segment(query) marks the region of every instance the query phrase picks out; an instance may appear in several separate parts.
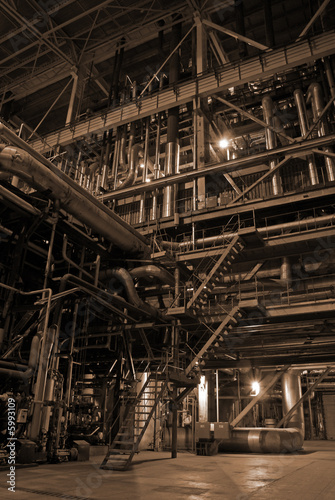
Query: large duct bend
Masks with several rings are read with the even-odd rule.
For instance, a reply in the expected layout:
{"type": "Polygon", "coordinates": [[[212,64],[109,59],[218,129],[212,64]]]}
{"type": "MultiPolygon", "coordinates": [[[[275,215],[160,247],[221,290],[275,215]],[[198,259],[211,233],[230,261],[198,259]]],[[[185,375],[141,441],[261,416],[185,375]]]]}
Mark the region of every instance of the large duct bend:
{"type": "Polygon", "coordinates": [[[120,282],[124,287],[129,302],[153,317],[158,317],[165,320],[169,319],[156,308],[144,302],[139,296],[135,288],[132,276],[130,274],[126,269],[119,267],[118,268],[110,269],[104,272],[104,277],[109,279],[114,278],[120,282]]]}
{"type": "Polygon", "coordinates": [[[156,278],[162,282],[171,286],[175,286],[175,280],[173,276],[166,270],[154,265],[145,265],[147,266],[142,266],[132,269],[129,273],[131,277],[136,279],[143,278],[156,278]]]}
{"type": "Polygon", "coordinates": [[[93,232],[102,236],[123,250],[134,253],[136,252],[146,254],[150,254],[150,248],[147,244],[145,239],[142,235],[127,224],[117,215],[102,204],[97,203],[95,199],[77,186],[75,190],[62,176],[55,173],[28,153],[20,149],[6,146],[0,154],[0,170],[12,173],[32,186],[42,191],[46,191],[50,192],[50,199],[59,200],[60,206],[83,223],[92,228],[93,232]]]}

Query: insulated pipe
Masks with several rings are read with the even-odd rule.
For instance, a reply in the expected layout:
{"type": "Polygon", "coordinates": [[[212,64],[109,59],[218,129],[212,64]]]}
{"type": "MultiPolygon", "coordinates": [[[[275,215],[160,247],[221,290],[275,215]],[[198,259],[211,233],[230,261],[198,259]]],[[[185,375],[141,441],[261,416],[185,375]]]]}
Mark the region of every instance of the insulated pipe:
{"type": "MultiPolygon", "coordinates": [[[[321,115],[324,108],[324,103],[321,86],[317,83],[312,83],[308,89],[308,98],[311,97],[312,101],[312,106],[314,122],[318,120],[321,115]]],[[[335,181],[335,169],[334,160],[329,157],[325,157],[325,163],[328,179],[330,181],[335,181]]],[[[329,132],[328,124],[324,116],[320,121],[318,127],[318,133],[319,137],[327,136],[329,132]]],[[[333,152],[332,148],[328,147],[322,149],[326,152],[334,153],[333,152]]]]}
{"type": "MultiPolygon", "coordinates": [[[[297,88],[294,92],[294,97],[297,110],[298,114],[300,128],[302,136],[304,136],[308,133],[309,126],[305,101],[303,91],[297,88]]],[[[319,180],[316,166],[314,156],[309,154],[307,157],[309,173],[311,185],[315,185],[319,184],[319,180]]]]}
{"type": "MultiPolygon", "coordinates": [[[[289,421],[291,428],[280,429],[276,428],[271,429],[265,428],[233,428],[230,439],[222,440],[220,444],[222,450],[227,451],[270,453],[285,453],[299,450],[302,448],[304,437],[304,422],[302,405],[300,405],[290,418],[289,421]]],[[[282,392],[283,414],[285,415],[301,397],[301,383],[300,376],[292,370],[282,375],[282,392]]]]}
{"type": "Polygon", "coordinates": [[[119,217],[101,203],[98,204],[91,202],[94,198],[93,196],[85,196],[81,190],[75,190],[64,180],[52,172],[44,165],[24,151],[8,146],[0,154],[0,169],[11,172],[26,182],[31,186],[43,191],[50,191],[50,197],[55,200],[59,200],[60,206],[93,229],[93,231],[104,237],[123,250],[130,252],[138,252],[146,254],[150,253],[150,249],[146,242],[145,238],[127,224],[119,217]]]}
{"type": "Polygon", "coordinates": [[[287,285],[289,288],[292,282],[292,275],[290,262],[288,257],[283,257],[282,262],[280,270],[280,279],[282,283],[287,285]]]}
{"type": "Polygon", "coordinates": [[[131,277],[136,279],[143,278],[156,278],[165,283],[173,287],[175,283],[174,277],[166,270],[154,265],[145,265],[147,266],[142,266],[132,269],[129,273],[131,277]]]}
{"type": "MultiPolygon", "coordinates": [[[[166,145],[165,170],[165,177],[179,173],[179,159],[180,147],[177,142],[171,142],[166,145]]],[[[163,201],[163,210],[162,217],[169,217],[174,214],[175,200],[175,195],[176,185],[170,185],[165,188],[164,192],[163,201]]]]}
{"type": "MultiPolygon", "coordinates": [[[[179,148],[178,139],[179,121],[179,108],[178,106],[168,110],[167,129],[167,138],[165,164],[165,177],[179,173],[179,148]]],[[[165,188],[163,198],[163,217],[169,217],[174,214],[175,202],[175,197],[176,185],[170,185],[165,188]]],[[[176,50],[170,59],[169,70],[169,84],[173,85],[177,83],[179,79],[180,66],[179,53],[176,50]]],[[[170,50],[173,51],[180,41],[181,39],[181,31],[182,23],[180,22],[173,26],[172,30],[170,50]]]]}
{"type": "Polygon", "coordinates": [[[136,171],[139,164],[139,159],[144,157],[144,153],[142,147],[138,144],[136,144],[132,146],[130,154],[130,161],[129,166],[128,173],[126,177],[119,187],[124,188],[134,184],[136,176],[136,171]]]}
{"type": "MultiPolygon", "coordinates": [[[[43,176],[49,176],[51,172],[58,178],[64,182],[67,187],[67,191],[71,189],[79,193],[80,197],[86,199],[85,207],[95,205],[99,210],[105,212],[108,217],[108,224],[111,224],[110,218],[114,219],[128,231],[134,235],[136,240],[138,238],[144,243],[144,253],[150,252],[146,239],[136,230],[119,217],[95,197],[89,194],[86,190],[81,188],[76,182],[61,171],[50,161],[41,154],[36,151],[29,145],[4,125],[0,123],[0,137],[3,137],[11,143],[30,155],[34,159],[43,166],[46,167],[43,171],[43,176]]],[[[1,153],[0,155],[0,168],[1,166],[1,153]]],[[[107,237],[112,243],[112,239],[107,237]]],[[[121,245],[120,248],[125,249],[121,245]]],[[[81,220],[78,214],[77,217],[81,220]]]]}
{"type": "MultiPolygon", "coordinates": [[[[313,218],[275,225],[265,227],[257,228],[257,233],[264,234],[267,236],[278,232],[282,233],[283,230],[299,229],[303,229],[307,230],[311,227],[321,226],[330,223],[335,223],[335,215],[329,215],[316,218],[313,218]]],[[[215,244],[221,244],[226,240],[233,239],[238,233],[233,232],[233,233],[222,234],[220,235],[197,239],[195,242],[195,247],[207,246],[215,244]]],[[[164,248],[175,251],[179,251],[186,247],[191,246],[191,241],[185,241],[181,243],[167,241],[163,241],[159,244],[164,248]]]]}
{"type": "Polygon", "coordinates": [[[104,272],[104,276],[108,279],[111,278],[115,278],[124,286],[126,293],[129,302],[153,317],[159,317],[163,319],[166,319],[165,315],[161,313],[158,309],[144,302],[139,296],[135,288],[132,276],[130,274],[126,269],[118,267],[119,268],[110,269],[104,272]]]}
{"type": "MultiPolygon", "coordinates": [[[[274,123],[273,102],[270,96],[265,96],[262,100],[263,115],[266,123],[274,128],[274,123]]],[[[266,136],[266,149],[273,149],[277,147],[277,140],[276,135],[274,131],[266,127],[265,138],[266,136]]],[[[281,191],[281,184],[280,177],[277,171],[272,177],[272,182],[273,194],[277,196],[281,191]]],[[[270,169],[274,169],[278,163],[278,160],[270,160],[270,169]]]]}

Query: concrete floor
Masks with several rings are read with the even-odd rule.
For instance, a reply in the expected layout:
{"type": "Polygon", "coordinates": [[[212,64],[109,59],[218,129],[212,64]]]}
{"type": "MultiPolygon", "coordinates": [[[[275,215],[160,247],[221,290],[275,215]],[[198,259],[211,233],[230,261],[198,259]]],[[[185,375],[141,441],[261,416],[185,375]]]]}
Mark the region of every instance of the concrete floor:
{"type": "Polygon", "coordinates": [[[75,462],[16,469],[16,493],[6,492],[6,471],[0,472],[0,498],[4,500],[16,498],[21,500],[50,498],[103,500],[107,499],[124,500],[180,500],[215,500],[219,499],[240,500],[252,499],[259,500],[335,500],[335,442],[327,441],[305,442],[303,452],[284,455],[238,454],[219,454],[215,456],[198,456],[185,452],[180,452],[177,459],[171,459],[169,453],[165,452],[158,453],[145,451],[136,456],[130,469],[125,472],[111,472],[98,469],[102,457],[94,457],[88,462],[75,462]]]}

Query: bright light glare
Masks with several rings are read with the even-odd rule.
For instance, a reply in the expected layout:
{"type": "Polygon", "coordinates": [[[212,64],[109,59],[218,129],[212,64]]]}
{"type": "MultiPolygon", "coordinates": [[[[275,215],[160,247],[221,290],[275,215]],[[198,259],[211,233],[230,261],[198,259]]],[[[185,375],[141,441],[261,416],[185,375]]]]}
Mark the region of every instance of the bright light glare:
{"type": "Polygon", "coordinates": [[[220,148],[223,148],[224,149],[228,147],[229,143],[230,142],[226,139],[221,139],[219,143],[220,148]]]}
{"type": "Polygon", "coordinates": [[[144,163],[140,163],[139,166],[140,168],[144,168],[145,164],[144,166],[144,163]]]}
{"type": "Polygon", "coordinates": [[[147,178],[146,181],[147,183],[151,182],[151,179],[147,178]]]}
{"type": "Polygon", "coordinates": [[[260,390],[260,386],[259,382],[255,381],[253,382],[252,383],[252,390],[251,395],[253,396],[257,396],[259,394],[260,390]]]}

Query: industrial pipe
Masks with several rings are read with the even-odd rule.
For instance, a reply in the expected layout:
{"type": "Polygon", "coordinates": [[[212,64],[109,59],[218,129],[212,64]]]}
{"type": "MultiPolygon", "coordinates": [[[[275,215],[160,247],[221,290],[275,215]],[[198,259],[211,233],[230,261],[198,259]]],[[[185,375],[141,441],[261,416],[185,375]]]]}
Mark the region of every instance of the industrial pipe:
{"type": "Polygon", "coordinates": [[[115,278],[124,286],[129,302],[153,317],[159,317],[162,319],[169,319],[156,308],[144,302],[139,296],[135,288],[132,276],[130,274],[126,269],[118,267],[119,268],[110,269],[104,272],[104,276],[108,278],[115,278]]]}
{"type": "MultiPolygon", "coordinates": [[[[289,145],[247,156],[242,157],[206,167],[206,175],[214,175],[218,173],[228,173],[237,171],[259,163],[265,161],[279,158],[287,154],[297,158],[305,155],[315,148],[322,147],[335,142],[335,134],[330,134],[326,136],[307,140],[299,139],[289,145]]],[[[107,194],[102,197],[105,202],[113,199],[121,199],[139,194],[144,191],[152,191],[159,188],[164,188],[168,185],[179,183],[192,181],[204,175],[203,170],[199,169],[197,170],[191,170],[179,173],[170,177],[157,179],[145,185],[141,184],[128,189],[121,189],[107,194]]]]}
{"type": "MultiPolygon", "coordinates": [[[[257,232],[266,236],[276,233],[282,234],[284,230],[286,231],[297,229],[301,230],[302,229],[308,230],[310,227],[313,228],[331,223],[335,223],[335,215],[328,215],[315,218],[306,219],[280,224],[264,227],[257,228],[257,232]]],[[[224,234],[197,239],[194,243],[195,247],[206,247],[215,244],[221,244],[228,240],[232,239],[239,233],[235,232],[224,234]]],[[[191,241],[184,241],[180,243],[173,241],[161,241],[160,245],[164,248],[174,251],[180,251],[183,249],[191,246],[191,241]]]]}
{"type": "MultiPolygon", "coordinates": [[[[262,100],[263,116],[266,123],[272,127],[274,127],[274,123],[273,102],[270,96],[265,96],[262,100]]],[[[269,128],[266,128],[265,134],[266,140],[266,149],[275,149],[277,146],[277,138],[275,132],[269,128]]],[[[277,171],[272,177],[272,186],[274,195],[279,195],[281,191],[281,185],[280,176],[277,171]]],[[[270,161],[270,169],[274,169],[279,161],[275,159],[270,161]]]]}
{"type": "Polygon", "coordinates": [[[134,144],[131,149],[129,163],[129,167],[127,175],[125,179],[121,183],[119,187],[124,188],[133,185],[135,181],[136,177],[136,172],[139,165],[139,160],[144,157],[144,153],[142,147],[138,144],[134,144]]]}
{"type": "Polygon", "coordinates": [[[114,213],[102,204],[93,203],[94,197],[90,195],[89,198],[83,194],[82,190],[73,189],[60,175],[56,175],[52,172],[43,164],[26,152],[22,150],[7,146],[3,150],[0,154],[0,168],[5,171],[9,171],[23,180],[31,186],[43,191],[50,191],[50,197],[55,200],[59,200],[60,206],[86,224],[99,234],[104,237],[123,250],[130,252],[137,252],[146,254],[150,253],[150,249],[144,237],[138,232],[133,229],[114,213]]]}
{"type": "MultiPolygon", "coordinates": [[[[304,437],[304,421],[302,405],[301,404],[289,419],[291,427],[283,429],[271,428],[234,428],[229,439],[221,441],[220,448],[225,451],[251,452],[268,453],[284,453],[296,451],[302,448],[304,437]]],[[[282,379],[282,390],[283,416],[287,413],[301,397],[301,384],[300,375],[291,370],[283,374],[282,379]]]]}
{"type": "Polygon", "coordinates": [[[174,278],[169,272],[164,269],[158,267],[154,265],[147,265],[145,266],[141,266],[133,269],[129,271],[130,276],[135,279],[144,278],[156,278],[165,283],[173,287],[175,283],[174,278]]]}
{"type": "MultiPolygon", "coordinates": [[[[167,140],[164,173],[165,171],[165,178],[175,174],[179,174],[179,139],[178,135],[179,123],[179,108],[178,106],[168,110],[167,127],[167,140]]],[[[175,204],[175,193],[178,186],[170,185],[165,188],[163,196],[163,208],[162,217],[168,217],[174,214],[175,204]]],[[[175,51],[170,60],[169,69],[169,84],[173,85],[177,83],[179,79],[180,67],[179,52],[175,51]]],[[[173,26],[171,37],[171,51],[175,49],[181,39],[181,29],[182,25],[181,22],[173,26]]]]}
{"type": "MultiPolygon", "coordinates": [[[[308,99],[311,98],[312,104],[313,117],[315,122],[319,120],[324,108],[324,101],[321,87],[319,83],[312,83],[308,89],[308,99]]],[[[328,179],[330,181],[335,181],[335,170],[334,161],[332,158],[325,156],[325,163],[328,179]]],[[[328,124],[324,116],[320,121],[318,127],[318,133],[319,137],[327,136],[329,132],[328,124]]],[[[333,152],[332,148],[328,147],[322,149],[326,152],[334,153],[333,152]]]]}
{"type": "MultiPolygon", "coordinates": [[[[306,105],[303,92],[299,89],[294,90],[294,97],[297,110],[298,114],[299,123],[302,136],[304,136],[308,133],[309,125],[307,115],[306,105]]],[[[307,157],[309,173],[311,185],[317,185],[319,182],[317,170],[314,157],[313,155],[308,155],[307,157]]]]}

